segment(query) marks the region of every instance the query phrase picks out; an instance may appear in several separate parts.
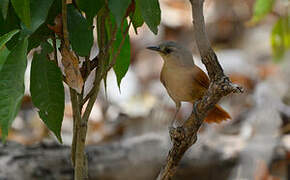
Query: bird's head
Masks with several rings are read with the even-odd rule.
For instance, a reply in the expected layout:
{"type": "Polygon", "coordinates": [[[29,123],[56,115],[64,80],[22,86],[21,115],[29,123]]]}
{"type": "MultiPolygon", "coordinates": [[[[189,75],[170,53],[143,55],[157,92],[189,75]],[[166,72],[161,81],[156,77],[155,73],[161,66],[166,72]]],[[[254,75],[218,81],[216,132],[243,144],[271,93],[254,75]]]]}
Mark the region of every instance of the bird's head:
{"type": "Polygon", "coordinates": [[[168,41],[160,44],[157,46],[150,46],[146,48],[150,50],[156,51],[161,55],[165,62],[166,64],[167,62],[169,63],[171,62],[179,65],[190,66],[194,65],[194,63],[191,52],[188,49],[177,43],[172,41],[168,41]]]}

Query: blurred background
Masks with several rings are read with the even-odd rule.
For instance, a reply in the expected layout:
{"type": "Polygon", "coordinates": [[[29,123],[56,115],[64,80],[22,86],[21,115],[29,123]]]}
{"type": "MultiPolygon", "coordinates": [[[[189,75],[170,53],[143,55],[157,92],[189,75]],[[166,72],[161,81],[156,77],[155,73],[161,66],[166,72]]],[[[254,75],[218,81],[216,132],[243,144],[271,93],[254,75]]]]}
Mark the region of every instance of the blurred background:
{"type": "MultiPolygon", "coordinates": [[[[218,124],[204,124],[200,130],[198,142],[191,148],[182,161],[175,179],[254,179],[259,180],[286,179],[290,178],[290,69],[290,52],[285,52],[283,56],[278,59],[274,57],[271,42],[272,29],[279,18],[279,13],[289,13],[289,0],[277,0],[273,12],[269,13],[264,19],[256,23],[250,21],[253,14],[254,0],[206,0],[204,12],[207,32],[212,45],[225,72],[233,82],[242,85],[245,89],[245,93],[236,95],[232,94],[222,99],[219,104],[230,113],[232,120],[218,124]]],[[[205,67],[201,62],[193,35],[191,9],[188,0],[160,0],[162,18],[157,37],[144,25],[139,30],[138,35],[136,35],[133,28],[130,29],[131,45],[131,65],[128,72],[122,81],[120,89],[118,88],[114,72],[110,71],[107,80],[107,88],[102,88],[89,120],[87,139],[87,145],[107,148],[116,143],[124,144],[133,149],[139,146],[131,146],[130,143],[139,142],[145,142],[158,139],[158,145],[163,147],[157,153],[154,144],[140,145],[139,154],[132,154],[127,156],[143,160],[148,159],[142,167],[152,169],[147,171],[143,169],[146,175],[134,176],[127,178],[124,174],[120,175],[117,170],[113,172],[103,171],[107,176],[95,176],[111,179],[152,179],[160,169],[160,165],[165,162],[166,156],[170,146],[168,131],[169,124],[175,112],[175,106],[159,79],[163,61],[158,54],[146,49],[147,46],[155,45],[168,40],[177,41],[192,51],[195,63],[205,71],[205,67]],[[118,178],[107,174],[116,173],[118,178]],[[156,157],[155,152],[161,156],[156,157]]],[[[39,118],[38,114],[31,101],[29,94],[26,94],[19,114],[13,123],[7,140],[30,146],[43,143],[56,143],[56,139],[48,130],[39,118]]],[[[67,95],[62,131],[63,143],[69,146],[71,142],[73,125],[71,104],[67,95]]],[[[189,116],[192,110],[192,105],[184,102],[177,118],[181,122],[189,116]]],[[[128,169],[134,165],[138,166],[138,162],[128,160],[128,169]]],[[[98,53],[97,44],[91,54],[93,58],[98,53]]],[[[29,87],[29,76],[30,72],[26,72],[27,87],[29,87]]],[[[91,84],[86,84],[86,91],[90,90],[91,84]]],[[[290,23],[288,20],[288,33],[290,23]]],[[[101,174],[101,170],[97,170],[101,174]]]]}

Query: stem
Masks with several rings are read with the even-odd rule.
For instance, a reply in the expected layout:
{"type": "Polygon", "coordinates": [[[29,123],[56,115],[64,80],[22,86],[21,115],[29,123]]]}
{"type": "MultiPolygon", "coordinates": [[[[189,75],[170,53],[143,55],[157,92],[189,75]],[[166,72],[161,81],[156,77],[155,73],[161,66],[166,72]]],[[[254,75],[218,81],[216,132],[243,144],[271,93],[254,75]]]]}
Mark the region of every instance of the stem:
{"type": "MultiPolygon", "coordinates": [[[[130,25],[131,25],[131,19],[127,27],[123,33],[123,24],[121,24],[122,35],[122,39],[116,53],[115,52],[111,62],[105,72],[107,72],[115,65],[117,57],[118,57],[125,41],[125,39],[128,33],[130,25]]],[[[103,75],[107,73],[105,73],[101,76],[105,76],[103,75]]],[[[124,19],[123,22],[121,23],[124,23],[124,19]]]]}
{"type": "Polygon", "coordinates": [[[78,101],[76,91],[71,88],[70,89],[70,93],[72,106],[73,112],[73,137],[72,141],[71,156],[73,166],[75,167],[76,163],[76,144],[78,129],[77,124],[80,124],[81,117],[78,105],[78,101]]]}
{"type": "MultiPolygon", "coordinates": [[[[122,33],[122,39],[116,53],[114,55],[112,61],[109,65],[107,69],[102,73],[100,74],[101,78],[100,79],[102,80],[109,70],[115,65],[116,61],[117,58],[120,53],[122,47],[125,41],[125,39],[128,33],[130,25],[131,25],[131,21],[130,21],[128,26],[125,31],[125,32],[122,33]]],[[[93,87],[86,96],[81,103],[82,105],[86,103],[96,90],[95,87],[93,87]]],[[[116,33],[116,30],[113,30],[112,33],[113,36],[109,42],[106,48],[108,50],[109,50],[111,46],[114,41],[116,33]]],[[[97,64],[95,64],[94,67],[97,67],[97,64]]],[[[122,28],[122,25],[121,26],[122,28]]]]}
{"type": "Polygon", "coordinates": [[[54,60],[57,66],[58,66],[57,50],[56,41],[56,36],[54,32],[52,39],[53,41],[54,55],[54,60]]]}
{"type": "Polygon", "coordinates": [[[66,48],[69,48],[69,40],[68,35],[67,20],[67,11],[66,0],[62,0],[62,19],[63,33],[63,37],[66,48]]]}
{"type": "MultiPolygon", "coordinates": [[[[70,92],[72,105],[73,113],[73,117],[74,123],[73,130],[72,151],[71,149],[72,163],[73,165],[75,170],[74,175],[75,180],[81,180],[88,179],[88,174],[87,161],[86,157],[84,153],[85,144],[82,142],[85,142],[85,136],[84,138],[79,135],[82,130],[84,127],[87,128],[87,124],[83,125],[81,115],[81,111],[82,107],[79,102],[81,101],[82,95],[78,96],[77,92],[74,89],[70,88],[70,92]]],[[[68,37],[67,20],[67,13],[66,0],[62,0],[62,16],[63,34],[64,46],[68,51],[70,46],[68,37]]]]}

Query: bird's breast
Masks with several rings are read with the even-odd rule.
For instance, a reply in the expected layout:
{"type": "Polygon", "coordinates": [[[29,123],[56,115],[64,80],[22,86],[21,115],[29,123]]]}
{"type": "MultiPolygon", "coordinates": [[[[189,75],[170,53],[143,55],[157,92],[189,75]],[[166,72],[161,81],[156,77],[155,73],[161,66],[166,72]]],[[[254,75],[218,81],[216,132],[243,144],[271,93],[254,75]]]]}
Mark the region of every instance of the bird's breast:
{"type": "Polygon", "coordinates": [[[178,102],[183,101],[193,102],[195,100],[199,98],[203,95],[204,91],[204,88],[200,87],[194,80],[194,67],[188,67],[169,65],[164,64],[161,74],[161,80],[166,88],[168,93],[173,100],[178,102]]]}

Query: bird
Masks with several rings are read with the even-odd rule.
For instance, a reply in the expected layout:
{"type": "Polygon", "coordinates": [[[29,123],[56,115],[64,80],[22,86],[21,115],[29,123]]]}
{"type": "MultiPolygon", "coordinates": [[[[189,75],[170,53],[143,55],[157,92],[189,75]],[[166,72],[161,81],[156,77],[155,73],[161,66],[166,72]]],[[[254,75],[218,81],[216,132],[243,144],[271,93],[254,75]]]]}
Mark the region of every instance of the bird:
{"type": "MultiPolygon", "coordinates": [[[[147,49],[155,51],[159,53],[164,61],[162,69],[160,75],[160,80],[163,85],[166,89],[168,94],[175,103],[176,107],[176,111],[173,119],[171,122],[171,126],[173,126],[177,115],[181,107],[181,102],[189,102],[193,104],[198,100],[202,98],[209,87],[210,82],[207,74],[196,65],[195,64],[191,53],[188,49],[181,45],[175,42],[171,41],[167,41],[155,46],[151,46],[147,47],[147,49]]],[[[204,121],[208,123],[220,123],[228,119],[231,119],[231,116],[220,106],[217,103],[208,113],[204,121]]]]}

